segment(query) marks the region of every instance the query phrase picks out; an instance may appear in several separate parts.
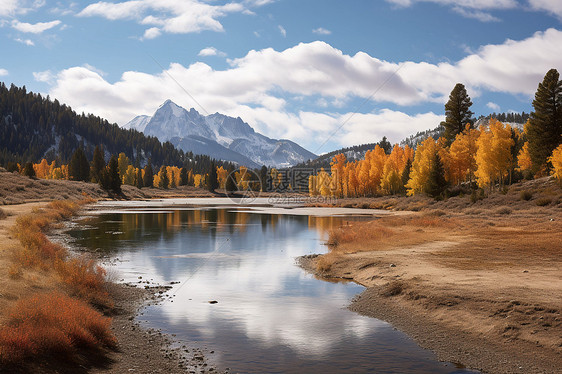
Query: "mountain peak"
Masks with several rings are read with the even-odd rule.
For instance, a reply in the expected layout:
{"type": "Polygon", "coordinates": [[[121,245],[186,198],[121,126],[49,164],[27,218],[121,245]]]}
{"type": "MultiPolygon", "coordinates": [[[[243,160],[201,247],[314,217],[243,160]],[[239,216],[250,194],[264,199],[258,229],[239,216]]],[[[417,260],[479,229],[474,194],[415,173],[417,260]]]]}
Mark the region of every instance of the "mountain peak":
{"type": "MultiPolygon", "coordinates": [[[[171,141],[174,145],[179,146],[185,151],[189,150],[203,153],[215,157],[222,157],[241,162],[252,167],[259,165],[286,166],[295,164],[315,157],[315,155],[292,142],[285,141],[281,144],[276,140],[255,132],[253,128],[239,117],[234,118],[217,112],[206,116],[201,114],[194,108],[187,110],[168,99],[158,109],[146,124],[142,123],[145,134],[158,137],[162,141],[171,141]],[[202,144],[201,139],[206,139],[202,144]],[[206,146],[201,146],[204,142],[206,146]]],[[[137,123],[136,127],[140,127],[137,123]]]]}

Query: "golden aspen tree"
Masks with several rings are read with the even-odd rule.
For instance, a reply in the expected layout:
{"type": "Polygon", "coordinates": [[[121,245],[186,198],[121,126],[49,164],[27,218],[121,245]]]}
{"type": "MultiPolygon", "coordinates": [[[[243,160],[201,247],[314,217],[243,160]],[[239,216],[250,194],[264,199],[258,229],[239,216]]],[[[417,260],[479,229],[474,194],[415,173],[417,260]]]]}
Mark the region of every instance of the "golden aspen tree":
{"type": "Polygon", "coordinates": [[[202,179],[202,175],[200,174],[195,174],[194,177],[194,186],[196,187],[200,187],[202,179]]]}
{"type": "Polygon", "coordinates": [[[309,193],[310,196],[317,196],[318,194],[316,183],[317,181],[317,177],[313,175],[311,175],[310,174],[308,183],[309,193]]]}
{"type": "Polygon", "coordinates": [[[562,144],[555,149],[554,150],[552,154],[549,158],[548,161],[552,164],[553,168],[553,173],[552,175],[557,179],[561,186],[562,184],[562,144]]]}
{"type": "Polygon", "coordinates": [[[339,154],[334,156],[331,163],[332,182],[333,184],[332,189],[334,192],[335,196],[341,197],[343,196],[344,182],[344,172],[346,161],[346,156],[343,154],[339,154]]]}
{"type": "Polygon", "coordinates": [[[480,135],[480,131],[476,129],[471,129],[468,124],[466,128],[462,133],[458,134],[449,149],[449,163],[451,179],[449,181],[453,184],[458,184],[467,180],[468,179],[471,181],[477,166],[475,158],[477,148],[476,141],[480,135]]]}
{"type": "Polygon", "coordinates": [[[367,194],[371,194],[373,195],[377,193],[380,187],[380,183],[384,170],[384,165],[388,156],[386,154],[383,148],[378,145],[376,145],[374,149],[366,153],[364,162],[366,162],[369,171],[367,176],[364,172],[358,176],[360,184],[366,187],[362,192],[363,195],[367,194]],[[366,177],[366,181],[362,179],[366,177]]]}
{"type": "Polygon", "coordinates": [[[510,165],[512,161],[511,148],[515,143],[511,136],[511,128],[509,125],[505,126],[499,121],[492,119],[488,129],[482,131],[477,141],[477,145],[478,149],[476,155],[477,169],[475,173],[479,187],[489,186],[491,187],[497,179],[502,186],[504,178],[508,173],[510,165]]]}
{"type": "Polygon", "coordinates": [[[137,172],[136,167],[135,169],[133,165],[128,165],[126,170],[122,178],[122,183],[124,184],[131,185],[135,185],[136,181],[136,176],[137,172]]]}
{"type": "Polygon", "coordinates": [[[43,179],[47,179],[48,175],[49,177],[49,172],[50,168],[48,163],[46,159],[42,159],[40,163],[36,164],[32,164],[37,178],[43,179]]]}
{"type": "Polygon", "coordinates": [[[357,197],[359,193],[359,182],[357,170],[358,166],[358,163],[354,163],[350,165],[350,166],[348,174],[348,181],[349,197],[357,197]]]}
{"type": "Polygon", "coordinates": [[[410,175],[410,179],[406,185],[408,195],[411,196],[415,194],[425,192],[429,177],[434,157],[437,150],[437,144],[433,138],[429,137],[417,147],[412,165],[412,169],[410,175]]]}
{"type": "Polygon", "coordinates": [[[128,158],[125,154],[126,153],[121,152],[118,156],[118,165],[119,175],[122,179],[125,174],[130,163],[130,162],[128,158]]]}
{"type": "Polygon", "coordinates": [[[518,170],[521,171],[530,170],[532,166],[532,162],[529,150],[528,142],[525,142],[517,157],[518,170]]]}
{"type": "Polygon", "coordinates": [[[219,183],[219,187],[224,189],[225,188],[226,180],[228,176],[228,171],[222,166],[218,167],[217,168],[217,176],[219,183]]]}
{"type": "Polygon", "coordinates": [[[381,179],[381,189],[383,193],[390,194],[394,194],[398,193],[401,189],[401,179],[396,163],[389,157],[386,162],[383,171],[383,175],[381,179]]]}

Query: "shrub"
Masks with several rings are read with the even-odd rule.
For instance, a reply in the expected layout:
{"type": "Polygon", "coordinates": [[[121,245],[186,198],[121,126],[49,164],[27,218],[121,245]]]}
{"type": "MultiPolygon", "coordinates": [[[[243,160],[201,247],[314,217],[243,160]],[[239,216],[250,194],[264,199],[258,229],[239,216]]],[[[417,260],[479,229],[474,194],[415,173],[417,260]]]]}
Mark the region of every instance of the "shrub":
{"type": "Polygon", "coordinates": [[[0,208],[0,220],[3,219],[7,218],[8,215],[4,210],[0,208]]]}
{"type": "Polygon", "coordinates": [[[109,294],[107,291],[106,273],[102,267],[97,265],[95,261],[84,256],[64,261],[57,261],[55,268],[63,283],[67,285],[70,289],[72,294],[95,305],[101,306],[112,307],[109,294]]]}
{"type": "Polygon", "coordinates": [[[498,214],[507,215],[512,213],[512,210],[510,208],[506,207],[502,207],[496,210],[497,215],[498,214]]]}
{"type": "Polygon", "coordinates": [[[528,201],[532,198],[533,194],[531,191],[525,190],[520,192],[520,199],[523,200],[528,201]]]}
{"type": "Polygon", "coordinates": [[[548,205],[552,203],[552,199],[550,198],[541,198],[536,200],[536,205],[542,207],[548,205]]]}
{"type": "Polygon", "coordinates": [[[0,331],[0,364],[15,364],[32,357],[35,361],[39,357],[49,356],[61,359],[74,358],[79,349],[97,350],[101,347],[115,348],[116,340],[110,330],[111,319],[104,317],[84,302],[57,292],[52,292],[45,294],[36,294],[25,299],[19,300],[7,316],[7,324],[0,331]]]}

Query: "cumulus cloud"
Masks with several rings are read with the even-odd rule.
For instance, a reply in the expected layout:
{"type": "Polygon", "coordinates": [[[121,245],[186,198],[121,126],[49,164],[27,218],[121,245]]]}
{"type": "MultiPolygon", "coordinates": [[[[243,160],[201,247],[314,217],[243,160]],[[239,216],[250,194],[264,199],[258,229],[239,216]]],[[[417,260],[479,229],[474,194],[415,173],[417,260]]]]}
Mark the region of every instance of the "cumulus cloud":
{"type": "Polygon", "coordinates": [[[15,29],[21,32],[39,34],[54,27],[58,26],[62,22],[60,20],[56,20],[49,22],[40,22],[33,24],[22,22],[16,20],[12,20],[11,26],[15,29]]]}
{"type": "Polygon", "coordinates": [[[156,27],[153,27],[146,30],[143,36],[143,39],[153,39],[161,35],[161,31],[160,29],[156,27]]]}
{"type": "Polygon", "coordinates": [[[5,76],[9,75],[9,74],[8,70],[4,69],[5,68],[0,68],[0,76],[5,76]]]}
{"type": "Polygon", "coordinates": [[[529,0],[529,4],[533,10],[545,11],[556,16],[562,21],[562,2],[558,0],[529,0]]]}
{"type": "Polygon", "coordinates": [[[331,33],[331,31],[321,27],[317,28],[312,30],[312,31],[314,34],[323,35],[330,35],[331,33]]]}
{"type": "Polygon", "coordinates": [[[0,0],[0,16],[12,16],[20,14],[24,14],[32,10],[36,10],[40,8],[45,5],[45,0],[0,0]]]}
{"type": "MultiPolygon", "coordinates": [[[[250,51],[245,57],[227,60],[230,66],[222,70],[216,70],[201,61],[188,66],[172,62],[166,70],[156,74],[131,71],[125,72],[117,82],[109,82],[101,75],[86,67],[74,67],[59,72],[50,91],[51,96],[69,104],[76,110],[94,113],[123,124],[138,114],[150,114],[166,99],[170,98],[180,105],[201,110],[185,93],[185,88],[205,109],[243,118],[258,130],[271,137],[286,138],[305,143],[313,150],[311,143],[320,144],[325,136],[336,129],[349,115],[341,113],[334,103],[344,103],[354,98],[369,99],[373,102],[407,105],[431,102],[444,103],[455,84],[460,81],[466,85],[473,100],[480,92],[489,91],[521,95],[531,98],[544,75],[550,68],[562,69],[562,57],[553,45],[562,45],[562,31],[550,29],[519,41],[508,40],[501,44],[484,46],[457,62],[433,64],[425,62],[388,62],[362,52],[348,55],[324,42],[302,43],[282,51],[277,51],[271,48],[250,51]],[[322,109],[328,113],[294,110],[292,103],[299,102],[298,108],[304,100],[326,107],[322,109]]],[[[413,132],[435,127],[441,120],[441,116],[431,113],[412,115],[399,111],[384,110],[370,113],[372,106],[364,105],[364,112],[352,117],[333,140],[345,145],[375,141],[384,135],[397,142],[413,132]]]]}
{"type": "Polygon", "coordinates": [[[202,49],[198,54],[198,56],[204,56],[202,57],[209,56],[219,56],[223,57],[227,54],[221,51],[220,51],[213,47],[209,47],[202,49]]]}
{"type": "Polygon", "coordinates": [[[239,3],[228,3],[224,5],[213,5],[200,0],[132,0],[123,2],[113,3],[103,1],[89,5],[80,12],[77,16],[86,17],[98,16],[111,20],[133,20],[140,24],[153,27],[146,30],[144,38],[149,39],[157,36],[162,32],[180,34],[198,32],[205,30],[223,32],[223,27],[218,19],[230,13],[242,12],[246,9],[244,5],[239,3]]]}
{"type": "Polygon", "coordinates": [[[500,110],[500,106],[497,104],[493,102],[489,102],[485,105],[492,110],[496,111],[494,112],[499,112],[500,110]]]}

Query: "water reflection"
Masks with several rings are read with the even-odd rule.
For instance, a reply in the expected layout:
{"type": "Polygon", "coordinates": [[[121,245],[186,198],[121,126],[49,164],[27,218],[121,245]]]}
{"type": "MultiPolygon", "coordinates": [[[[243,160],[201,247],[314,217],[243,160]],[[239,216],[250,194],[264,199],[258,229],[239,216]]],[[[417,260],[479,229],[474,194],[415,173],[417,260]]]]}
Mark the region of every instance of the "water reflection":
{"type": "Polygon", "coordinates": [[[419,348],[409,339],[384,322],[360,316],[345,309],[350,299],[363,289],[355,284],[336,284],[320,281],[307,274],[293,263],[296,256],[324,251],[323,240],[330,229],[345,223],[351,218],[256,214],[224,209],[187,209],[156,213],[106,214],[85,220],[81,230],[72,230],[71,235],[82,245],[102,250],[120,259],[115,267],[126,281],[136,281],[139,276],[162,283],[179,282],[172,291],[176,295],[172,300],[146,309],[142,318],[147,326],[162,329],[186,341],[208,346],[217,352],[215,359],[221,368],[229,367],[235,372],[421,372],[444,373],[454,372],[454,368],[435,361],[430,353],[419,348]],[[217,300],[218,304],[209,304],[209,300],[217,300]]]}

